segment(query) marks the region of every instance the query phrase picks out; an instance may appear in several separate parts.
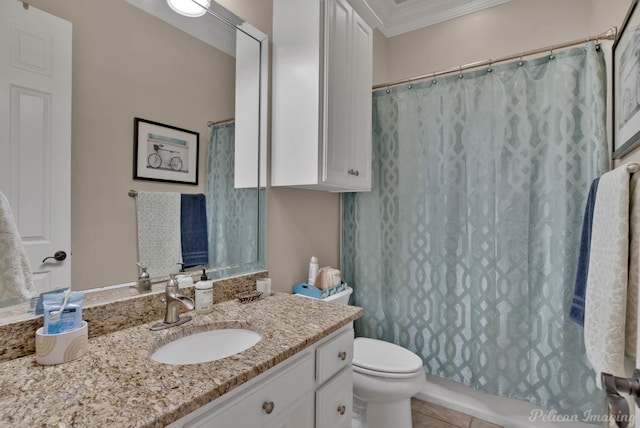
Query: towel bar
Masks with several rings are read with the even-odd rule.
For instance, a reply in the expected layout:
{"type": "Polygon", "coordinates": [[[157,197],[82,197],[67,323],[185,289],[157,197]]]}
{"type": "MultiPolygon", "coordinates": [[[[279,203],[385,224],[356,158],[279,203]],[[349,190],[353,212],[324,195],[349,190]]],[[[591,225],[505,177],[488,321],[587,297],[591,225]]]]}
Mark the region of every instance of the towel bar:
{"type": "Polygon", "coordinates": [[[601,373],[601,384],[606,394],[607,407],[610,414],[618,427],[626,428],[631,420],[628,402],[618,393],[621,392],[633,396],[637,406],[640,407],[640,370],[635,368],[632,378],[623,378],[612,375],[608,373],[601,373]]]}

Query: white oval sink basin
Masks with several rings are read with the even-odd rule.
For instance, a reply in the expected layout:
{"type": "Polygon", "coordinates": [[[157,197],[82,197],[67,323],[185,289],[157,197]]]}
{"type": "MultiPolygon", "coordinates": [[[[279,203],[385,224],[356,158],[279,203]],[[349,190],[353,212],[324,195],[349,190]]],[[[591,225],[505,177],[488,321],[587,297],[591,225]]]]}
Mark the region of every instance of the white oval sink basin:
{"type": "Polygon", "coordinates": [[[189,335],[172,341],[160,347],[150,357],[155,361],[167,364],[181,365],[194,364],[213,361],[239,353],[253,346],[261,340],[261,335],[253,330],[233,328],[215,329],[189,335]]]}

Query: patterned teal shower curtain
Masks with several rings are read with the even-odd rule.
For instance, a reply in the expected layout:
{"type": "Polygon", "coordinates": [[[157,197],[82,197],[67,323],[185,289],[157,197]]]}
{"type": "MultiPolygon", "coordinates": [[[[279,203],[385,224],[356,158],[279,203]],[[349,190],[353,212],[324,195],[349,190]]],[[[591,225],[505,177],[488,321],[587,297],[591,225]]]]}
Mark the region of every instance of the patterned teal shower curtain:
{"type": "Polygon", "coordinates": [[[406,347],[422,357],[426,371],[493,394],[527,400],[561,413],[582,416],[587,410],[602,411],[602,397],[596,387],[594,373],[586,360],[581,329],[567,318],[575,277],[583,212],[591,180],[608,170],[609,160],[605,128],[605,68],[603,55],[593,43],[534,60],[516,62],[427,82],[375,92],[373,104],[373,191],[343,195],[343,277],[353,286],[355,304],[364,307],[364,316],[356,322],[357,335],[383,339],[406,347]]]}
{"type": "Polygon", "coordinates": [[[207,158],[206,193],[209,244],[209,267],[233,267],[232,273],[248,272],[264,266],[264,238],[265,232],[264,215],[256,215],[264,210],[265,204],[264,189],[250,188],[234,188],[235,123],[224,123],[211,126],[207,158]]]}

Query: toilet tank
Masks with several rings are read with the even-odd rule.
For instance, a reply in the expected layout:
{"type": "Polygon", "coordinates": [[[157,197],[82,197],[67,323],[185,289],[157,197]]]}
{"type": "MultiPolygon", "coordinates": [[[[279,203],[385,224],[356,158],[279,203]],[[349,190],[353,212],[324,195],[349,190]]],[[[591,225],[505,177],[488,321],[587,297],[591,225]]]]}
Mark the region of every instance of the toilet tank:
{"type": "MultiPolygon", "coordinates": [[[[345,290],[322,299],[324,301],[328,301],[336,303],[343,304],[347,305],[349,301],[350,296],[354,290],[350,287],[348,285],[345,290]]],[[[296,294],[299,296],[307,298],[315,298],[313,297],[302,294],[296,294]]]]}
{"type": "Polygon", "coordinates": [[[327,301],[331,301],[336,303],[348,305],[350,296],[352,294],[353,290],[352,288],[347,286],[346,289],[340,292],[327,297],[322,300],[327,301]]]}

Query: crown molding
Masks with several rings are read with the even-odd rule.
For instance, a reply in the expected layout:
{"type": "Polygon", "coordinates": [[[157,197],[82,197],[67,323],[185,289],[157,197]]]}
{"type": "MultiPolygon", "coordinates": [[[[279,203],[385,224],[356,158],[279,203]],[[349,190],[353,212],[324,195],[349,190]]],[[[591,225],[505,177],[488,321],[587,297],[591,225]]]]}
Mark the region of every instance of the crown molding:
{"type": "Polygon", "coordinates": [[[485,9],[509,2],[509,0],[407,0],[400,3],[390,0],[350,0],[351,4],[372,27],[377,28],[388,38],[402,34],[485,9]]]}

